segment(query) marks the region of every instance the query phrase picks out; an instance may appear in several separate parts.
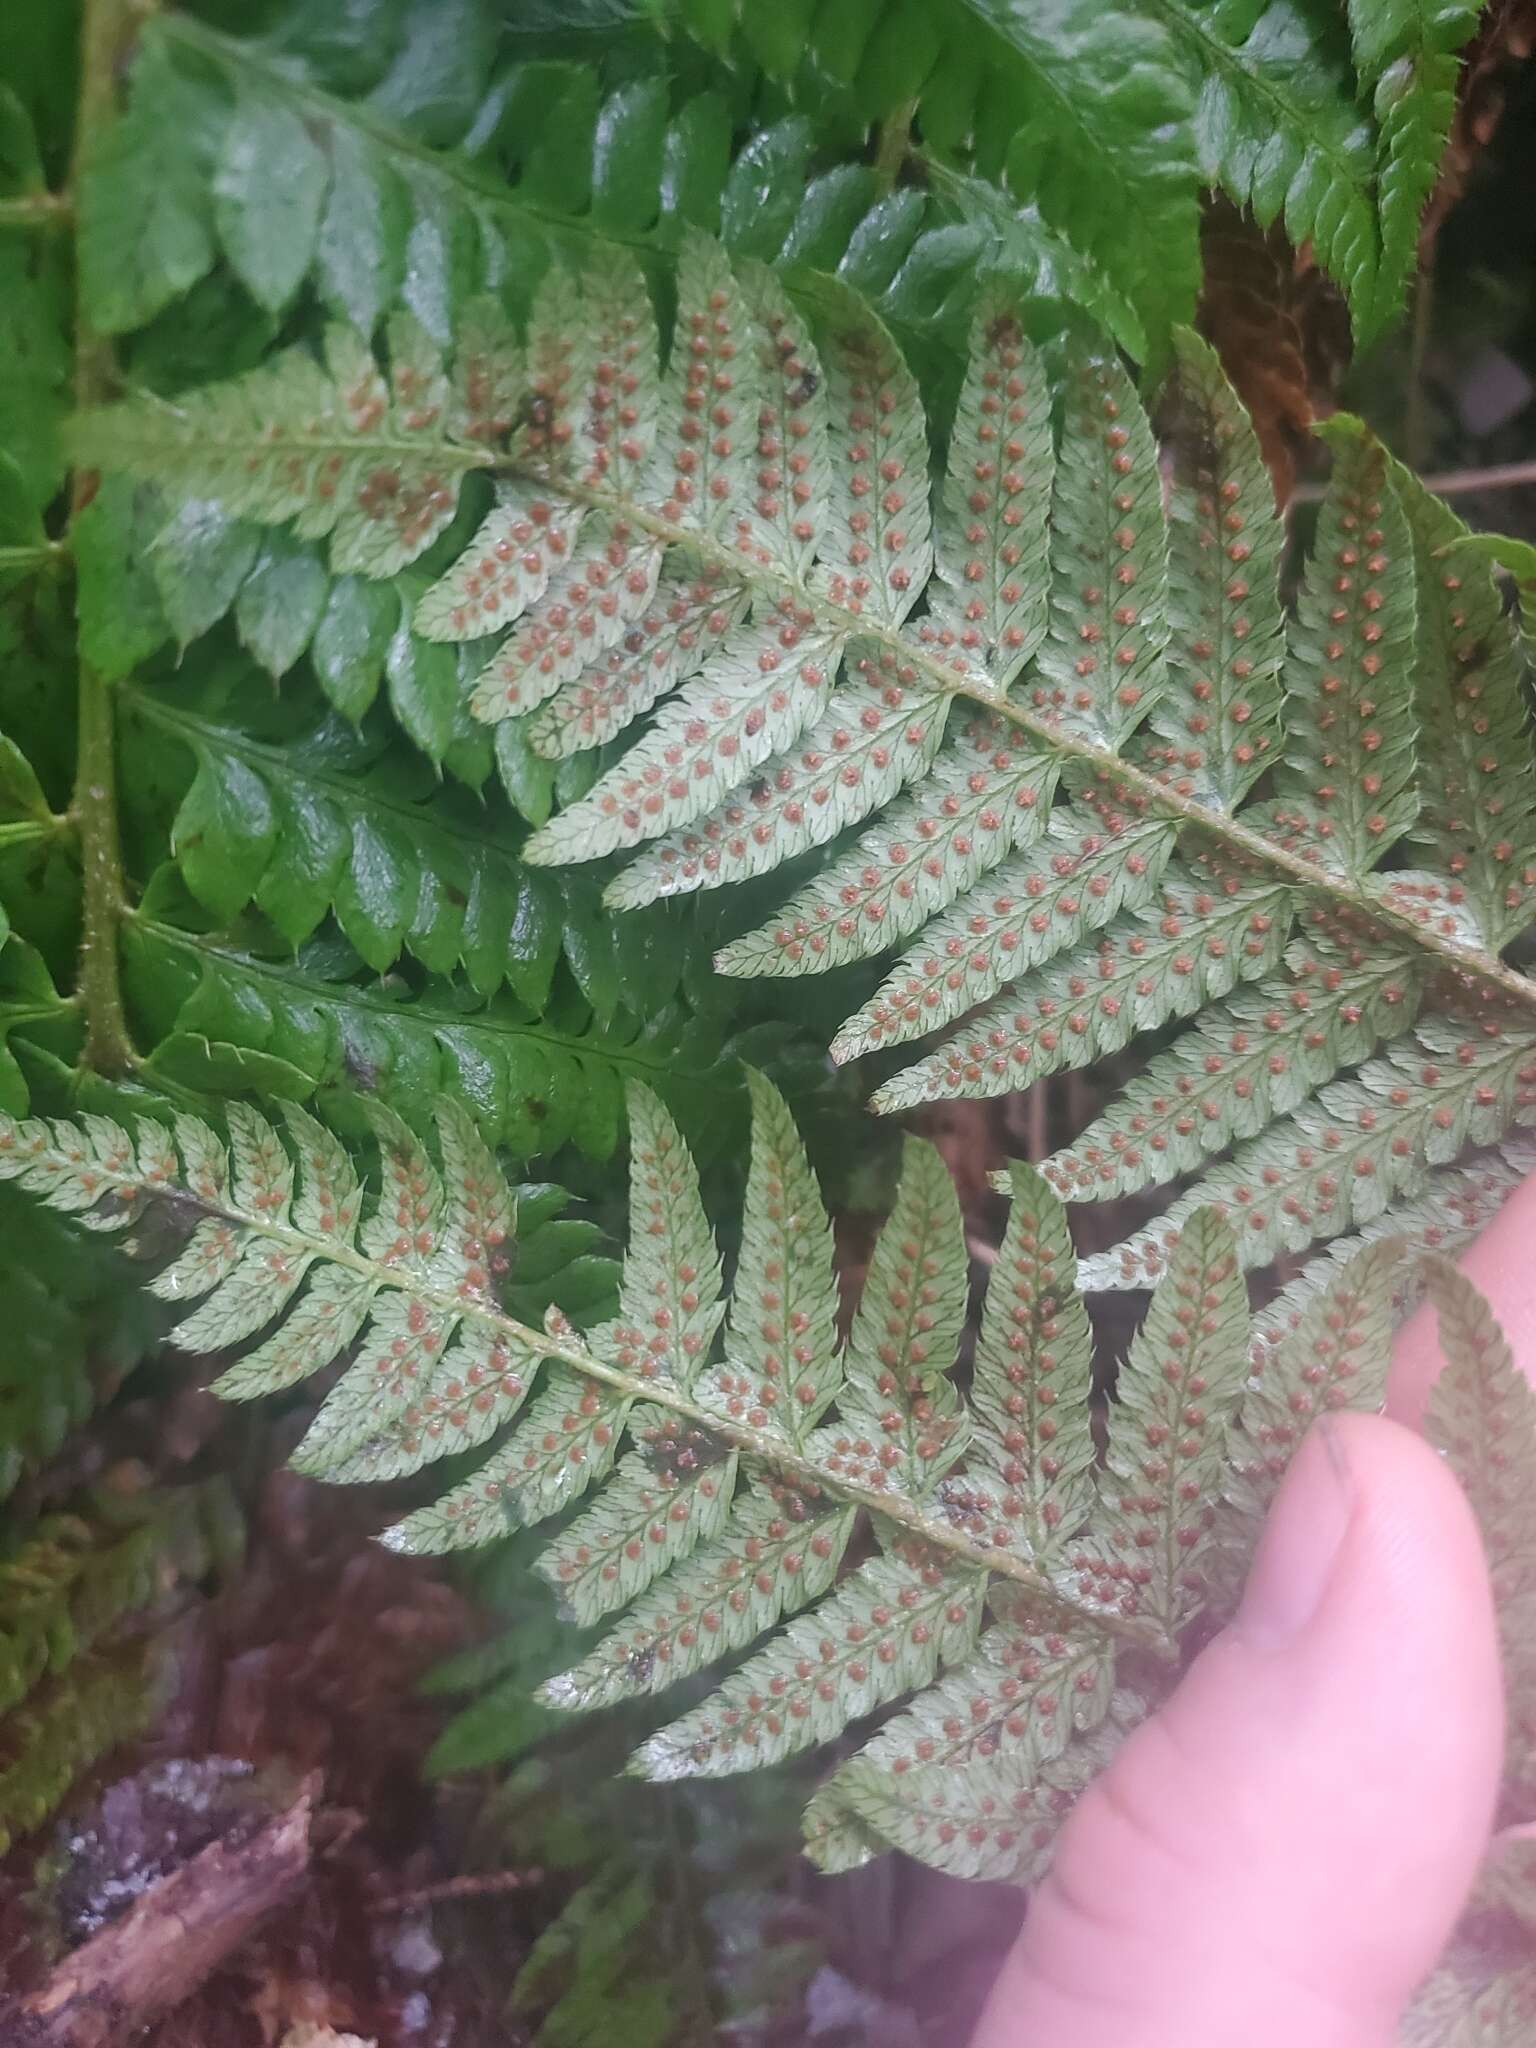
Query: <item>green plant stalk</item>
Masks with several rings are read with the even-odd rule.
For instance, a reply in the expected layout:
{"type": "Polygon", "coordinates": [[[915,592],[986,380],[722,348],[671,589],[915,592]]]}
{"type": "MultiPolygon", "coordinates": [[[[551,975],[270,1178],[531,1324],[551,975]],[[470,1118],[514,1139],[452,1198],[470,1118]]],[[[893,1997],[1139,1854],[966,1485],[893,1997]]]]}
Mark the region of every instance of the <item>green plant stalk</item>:
{"type": "MultiPolygon", "coordinates": [[[[126,896],[117,811],[114,705],[109,684],[81,655],[78,666],[77,770],[71,814],[79,831],[82,874],[82,928],[78,982],[86,1018],[85,1065],[113,1075],[127,1071],[136,1059],[123,1003],[118,952],[118,927],[126,896]]],[[[121,0],[85,0],[71,192],[77,191],[88,152],[114,114],[114,83],[119,56],[134,20],[121,0]]],[[[74,392],[77,410],[84,412],[107,401],[116,379],[109,344],[93,330],[84,309],[77,265],[74,392]]],[[[72,516],[79,516],[95,490],[94,474],[76,469],[72,489],[72,516]]]]}
{"type": "Polygon", "coordinates": [[[59,542],[44,541],[33,544],[0,545],[0,571],[25,571],[55,564],[62,559],[65,551],[59,542]]]}
{"type": "Polygon", "coordinates": [[[912,140],[912,126],[918,107],[916,99],[907,101],[890,113],[880,125],[878,132],[874,168],[879,188],[883,193],[890,193],[895,187],[910,152],[912,140]]]}
{"type": "Polygon", "coordinates": [[[43,226],[63,225],[69,220],[73,204],[67,195],[41,191],[0,198],[0,229],[9,228],[27,229],[43,226]]]}
{"type": "Polygon", "coordinates": [[[65,829],[68,821],[60,819],[27,819],[0,824],[0,852],[19,846],[49,840],[65,829]]]}

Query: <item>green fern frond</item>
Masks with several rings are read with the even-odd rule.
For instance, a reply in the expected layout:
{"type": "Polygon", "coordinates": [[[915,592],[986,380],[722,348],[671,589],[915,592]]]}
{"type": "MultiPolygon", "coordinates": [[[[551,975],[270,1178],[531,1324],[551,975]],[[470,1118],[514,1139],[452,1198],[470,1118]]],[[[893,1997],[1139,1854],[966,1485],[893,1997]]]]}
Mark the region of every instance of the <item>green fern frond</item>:
{"type": "MultiPolygon", "coordinates": [[[[571,567],[494,590],[510,631],[467,696],[477,718],[515,723],[542,701],[531,744],[565,751],[571,727],[547,708],[605,700],[605,732],[676,682],[631,750],[532,837],[524,858],[542,864],[645,848],[607,887],[623,908],[760,876],[895,803],[896,808],[721,963],[734,972],[813,972],[905,938],[909,949],[833,1044],[839,1060],[924,1036],[991,1002],[948,1046],[884,1085],[879,1106],[1004,1089],[1182,1016],[1196,1027],[1064,1165],[1075,1194],[1168,1177],[1240,1133],[1259,1149],[1201,1185],[1170,1223],[1091,1267],[1095,1284],[1128,1284],[1192,1207],[1211,1199],[1238,1220],[1245,1266],[1366,1220],[1465,1142],[1493,1142],[1528,1106],[1532,985],[1496,952],[1524,924],[1534,876],[1515,655],[1484,572],[1444,566],[1461,533],[1351,420],[1329,422],[1336,467],[1293,621],[1283,631],[1275,588],[1281,536],[1248,423],[1201,345],[1181,343],[1171,524],[1163,515],[1157,455],[1137,394],[1109,357],[1089,350],[1068,373],[1061,460],[1048,457],[1039,365],[1003,301],[980,307],[936,525],[916,384],[886,331],[840,286],[793,305],[757,271],[739,283],[719,247],[693,236],[683,247],[677,336],[665,376],[654,371],[649,305],[636,271],[546,278],[529,326],[534,410],[500,450],[457,440],[446,402],[425,431],[507,482],[571,567]],[[1345,955],[1272,978],[1298,920],[1348,923],[1345,955]],[[681,658],[682,635],[650,656],[658,577],[668,613],[712,602],[707,626],[681,658]],[[1263,1040],[1262,1071],[1181,1108],[1187,1069],[1223,1072],[1222,1040],[1252,1068],[1263,1040]],[[1342,1180],[1314,1141],[1341,1114],[1366,1119],[1342,1180]],[[1466,1061],[1397,1113],[1411,1065],[1466,1061]],[[1336,1099],[1313,1094],[1381,1042],[1388,1050],[1336,1099]],[[1440,871],[1381,867],[1409,836],[1440,871]],[[633,619],[644,681],[612,661],[633,619]],[[1250,977],[1267,999],[1210,1007],[1250,977]],[[1462,1020],[1482,1002],[1500,1051],[1462,1020]],[[1275,794],[1243,802],[1266,768],[1275,794]],[[1401,1037],[1427,998],[1420,1042],[1401,1037]],[[1417,693],[1400,687],[1416,649],[1417,693]]],[[[315,364],[264,373],[263,404],[294,377],[263,434],[258,474],[280,462],[288,433],[303,478],[315,364]]],[[[424,600],[431,630],[474,642],[483,632],[460,564],[424,600]]],[[[222,458],[187,439],[153,461],[197,499],[219,489],[222,458]]],[[[153,416],[135,402],[90,427],[106,449],[137,447],[153,416]]],[[[449,391],[466,373],[411,357],[422,390],[449,391]]],[[[199,400],[221,419],[250,418],[238,383],[199,400]]],[[[475,343],[510,361],[515,343],[475,343]]]]}
{"type": "Polygon", "coordinates": [[[594,240],[669,251],[690,227],[718,235],[739,255],[802,271],[841,272],[913,334],[962,326],[992,268],[1081,302],[1135,347],[1143,329],[1123,297],[1036,214],[994,204],[993,187],[959,172],[928,190],[888,191],[862,154],[867,116],[819,99],[817,124],[770,104],[741,130],[756,80],[750,57],[705,73],[681,64],[670,80],[665,42],[647,51],[647,77],[597,75],[590,58],[526,56],[527,38],[495,75],[485,38],[468,37],[458,59],[461,97],[425,122],[407,106],[358,97],[356,78],[313,38],[233,36],[177,11],[146,24],[135,61],[127,117],[90,168],[82,230],[92,317],[109,334],[132,330],[198,283],[223,253],[266,303],[308,278],[328,312],[368,337],[400,302],[444,345],[478,293],[510,286],[519,303],[553,257],[571,258],[594,240]],[[288,132],[304,128],[302,202],[284,215],[236,147],[241,131],[262,121],[288,132]],[[149,219],[149,231],[134,244],[123,222],[149,219]]]}
{"type": "Polygon", "coordinates": [[[1284,532],[1271,513],[1272,486],[1251,427],[1209,346],[1187,331],[1174,338],[1177,373],[1171,393],[1176,408],[1171,437],[1175,481],[1169,498],[1168,684],[1152,705],[1151,726],[1167,750],[1160,758],[1178,788],[1231,812],[1274,760],[1282,710],[1280,680],[1284,650],[1278,583],[1284,532]]]}
{"type": "Polygon", "coordinates": [[[1513,1124],[1536,1121],[1536,1034],[1450,1015],[1424,1021],[1346,1079],[1333,1082],[1204,1176],[1155,1223],[1088,1263],[1084,1282],[1091,1286],[1138,1286],[1162,1273],[1184,1222],[1208,1205],[1231,1217],[1245,1267],[1263,1265],[1282,1249],[1296,1250],[1372,1219],[1397,1195],[1416,1194],[1427,1185],[1432,1167],[1452,1162],[1465,1146],[1495,1143],[1513,1124]]]}
{"type": "Polygon", "coordinates": [[[1536,1531],[1525,1486],[1522,1455],[1536,1440],[1536,1393],[1515,1361],[1506,1338],[1474,1284],[1446,1260],[1437,1257],[1428,1271],[1428,1295],[1434,1305],[1447,1365],[1431,1392],[1425,1427],[1462,1482],[1479,1522],[1498,1598],[1506,1611],[1536,1590],[1536,1531]]]}
{"type": "Polygon", "coordinates": [[[1234,1469],[1227,1494],[1255,1537],[1292,1455],[1315,1420],[1340,1407],[1372,1410],[1384,1401],[1395,1306],[1394,1292],[1404,1266],[1405,1240],[1388,1237],[1367,1246],[1344,1264],[1310,1297],[1272,1357],[1258,1357],[1239,1423],[1228,1450],[1234,1469]]]}
{"type": "MultiPolygon", "coordinates": [[[[1393,1240],[1424,1251],[1452,1256],[1476,1237],[1536,1166],[1536,1142],[1522,1134],[1466,1167],[1433,1169],[1423,1194],[1393,1202],[1351,1235],[1335,1239],[1324,1252],[1310,1261],[1255,1318],[1251,1358],[1255,1375],[1263,1374],[1280,1345],[1289,1341],[1314,1298],[1331,1284],[1337,1273],[1370,1246],[1393,1240]]],[[[1397,1308],[1403,1310],[1420,1290],[1420,1268],[1405,1264],[1397,1275],[1397,1308]]]]}
{"type": "MultiPolygon", "coordinates": [[[[1389,949],[1349,943],[1324,927],[1311,946],[1299,938],[1288,951],[1286,979],[1267,980],[1203,1011],[1195,1028],[1153,1058],[1113,1106],[1045,1165],[1045,1171],[1066,1199],[1106,1198],[1138,1191],[1192,1171],[1235,1140],[1255,1137],[1343,1070],[1356,1065],[1410,1022],[1419,1004],[1418,963],[1389,949]]],[[[1204,920],[1181,920],[1177,943],[1191,925],[1230,945],[1219,921],[1207,912],[1204,920]]],[[[1260,976],[1270,964],[1250,938],[1246,950],[1260,976]]],[[[1283,910],[1265,905],[1261,914],[1283,935],[1283,910]]],[[[1159,1004],[1154,1021],[1178,1011],[1159,1004]]],[[[1094,1053],[1092,1021],[1082,1029],[1094,1053]]]]}
{"type": "MultiPolygon", "coordinates": [[[[133,717],[190,750],[196,774],[170,828],[171,851],[195,900],[224,926],[255,904],[290,946],[310,940],[330,913],[363,962],[383,974],[407,951],[432,973],[448,974],[461,965],[477,995],[491,995],[508,977],[519,986],[512,931],[538,915],[504,823],[464,794],[435,785],[426,766],[385,750],[333,717],[289,737],[266,739],[231,719],[176,700],[168,691],[126,686],[121,697],[133,717]]],[[[553,902],[545,916],[559,920],[562,910],[553,902]]]]}
{"type": "MultiPolygon", "coordinates": [[[[139,1234],[168,1198],[199,1219],[153,1287],[186,1310],[174,1340],[186,1350],[242,1351],[217,1386],[245,1399],[346,1360],[296,1456],[300,1468],[351,1483],[393,1477],[490,1443],[481,1467],[390,1532],[399,1548],[480,1547],[512,1525],[545,1521],[594,1488],[595,1500],[559,1533],[540,1568],[584,1621],[628,1610],[581,1663],[543,1688],[547,1703],[584,1708],[660,1691],[797,1614],[705,1703],[650,1738],[636,1762],[649,1775],[714,1774],[797,1752],[911,1691],[920,1696],[870,1751],[870,1771],[902,1754],[926,1768],[957,1697],[968,1699],[966,1772],[995,1761],[1042,1811],[1027,1840],[1005,1828],[987,1853],[1038,1858],[1057,1757],[1110,1711],[1116,1641],[1171,1655],[1181,1631],[1208,1601],[1225,1428],[1242,1395],[1249,1324],[1231,1232],[1209,1213],[1188,1226],[1120,1383],[1107,1473],[1096,1476],[1089,1406],[1091,1349],[1062,1210],[1042,1178],[1023,1170],[978,1338],[969,1396],[953,1378],[968,1310],[967,1263],[955,1193],[937,1152],[913,1142],[846,1341],[837,1340],[825,1212],[781,1098],[755,1077],[753,1160],[736,1286],[728,1308],[690,1154],[659,1101],[633,1090],[631,1238],[615,1315],[583,1336],[557,1306],[532,1323],[511,1312],[519,1253],[517,1207],[466,1111],[445,1100],[433,1153],[390,1111],[373,1108],[381,1184],[365,1190],[343,1146],[304,1110],[289,1106],[281,1129],[238,1103],[226,1111],[227,1140],[194,1116],[128,1130],[108,1118],[0,1123],[0,1173],[97,1232],[139,1234]],[[1072,1687],[1070,1712],[1046,1704],[1047,1670],[1072,1687]],[[1040,1718],[1041,1737],[1017,1741],[1013,1723],[1040,1718]]],[[[835,1800],[878,1836],[882,1807],[865,1774],[834,1780],[835,1800]]],[[[1368,1395],[1387,1331],[1372,1324],[1361,1341],[1360,1393],[1368,1395]]],[[[560,1299],[559,1257],[545,1262],[544,1300],[560,1299]]],[[[912,1833],[893,1808],[891,1839],[912,1833]]],[[[1355,1393],[1342,1371],[1330,1399],[1355,1393]]]]}
{"type": "Polygon", "coordinates": [[[1195,195],[1191,82],[1167,27],[1152,13],[1068,4],[1046,25],[1004,0],[963,0],[1017,59],[1019,75],[1009,94],[1022,116],[1007,145],[1006,170],[1015,192],[1037,197],[1043,213],[1094,259],[1144,315],[1154,334],[1187,317],[1197,268],[1191,260],[1191,209],[1195,195]]]}
{"type": "Polygon", "coordinates": [[[1536,797],[1525,769],[1529,742],[1519,651],[1511,641],[1498,591],[1463,550],[1470,537],[1462,522],[1401,465],[1393,465],[1392,480],[1412,533],[1421,592],[1419,630],[1425,653],[1417,665],[1418,711],[1424,737],[1420,808],[1412,834],[1437,874],[1455,878],[1457,913],[1470,915],[1483,942],[1501,946],[1523,929],[1536,909],[1536,797]]]}
{"type": "Polygon", "coordinates": [[[1458,53],[1475,32],[1482,8],[1474,0],[1371,0],[1350,0],[1349,25],[1362,96],[1370,99],[1378,126],[1378,199],[1382,253],[1377,307],[1370,325],[1374,332],[1390,319],[1416,267],[1421,216],[1435,183],[1454,115],[1459,68],[1458,53]]]}
{"type": "MultiPolygon", "coordinates": [[[[782,1100],[755,1077],[753,1166],[734,1296],[727,1304],[689,1150],[657,1100],[634,1091],[631,1238],[615,1317],[582,1336],[558,1307],[523,1322],[505,1298],[518,1256],[518,1208],[466,1112],[444,1103],[434,1152],[382,1108],[373,1114],[381,1184],[366,1191],[334,1135],[297,1108],[277,1127],[235,1104],[224,1137],[193,1116],[130,1131],[108,1118],[0,1123],[0,1173],[96,1231],[141,1233],[165,1200],[199,1217],[156,1289],[193,1307],[176,1331],[185,1349],[248,1347],[220,1388],[243,1397],[348,1358],[298,1453],[303,1467],[348,1482],[402,1474],[491,1441],[482,1467],[390,1533],[404,1549],[474,1547],[596,1495],[556,1536],[539,1569],[583,1622],[620,1616],[612,1632],[540,1696],[566,1710],[650,1696],[751,1647],[718,1691],[645,1739],[634,1766],[647,1777],[718,1776],[787,1757],[914,1693],[825,1783],[806,1817],[812,1855],[840,1869],[894,1843],[954,1874],[1032,1880],[1073,1800],[1176,1677],[1180,1644],[1204,1613],[1226,1613],[1243,1556],[1309,1420],[1329,1410],[1380,1405],[1405,1259],[1401,1239],[1380,1239],[1250,1325],[1237,1239],[1211,1208],[1188,1218],[1118,1382],[1100,1471],[1090,1421],[1091,1346],[1063,1211],[1041,1175],[1016,1169],[1013,1210],[988,1290],[967,1391],[953,1377],[967,1313],[966,1259],[953,1187],[938,1154],[914,1141],[847,1340],[835,1335],[825,1214],[782,1100]]],[[[1443,1263],[1430,1271],[1452,1364],[1434,1415],[1484,1521],[1505,1608],[1528,1591],[1527,1455],[1536,1456],[1534,1400],[1469,1284],[1443,1263]]]]}
{"type": "MultiPolygon", "coordinates": [[[[1368,335],[1381,307],[1390,314],[1395,299],[1380,287],[1382,250],[1371,127],[1358,107],[1341,23],[1281,0],[1157,0],[1156,10],[1167,22],[1200,83],[1195,127],[1202,173],[1266,226],[1281,220],[1295,245],[1310,245],[1348,298],[1358,331],[1368,335]]],[[[1403,278],[1394,275],[1392,294],[1400,292],[1403,278]]]]}
{"type": "Polygon", "coordinates": [[[588,996],[555,974],[565,944],[567,962],[586,936],[573,908],[523,873],[502,966],[509,986],[483,1000],[450,980],[434,977],[414,989],[397,973],[380,980],[349,949],[323,933],[294,956],[259,932],[222,937],[197,930],[197,915],[162,875],[123,943],[127,995],[155,1040],[144,1069],[160,1085],[227,1095],[255,1087],[278,1099],[303,1101],[329,1091],[371,1093],[408,1114],[445,1093],[471,1104],[488,1138],[530,1158],[573,1142],[592,1157],[608,1157],[620,1133],[626,1080],[638,1078],[684,1101],[692,1091],[703,1115],[724,1106],[729,1086],[720,1031],[678,1001],[679,950],[662,931],[655,947],[624,948],[593,956],[588,996]],[[649,1016],[619,1009],[621,993],[649,1016]]]}
{"type": "Polygon", "coordinates": [[[1018,198],[1035,203],[1086,267],[1113,282],[1144,319],[1156,353],[1172,323],[1188,317],[1194,229],[1187,203],[1199,183],[1222,188],[1266,225],[1282,220],[1293,244],[1310,246],[1347,295],[1360,332],[1368,339],[1397,311],[1408,276],[1419,214],[1445,142],[1457,51],[1472,30],[1476,8],[1355,7],[1347,28],[1276,0],[1161,0],[1145,11],[1092,19],[1070,10],[1046,28],[1003,0],[960,0],[951,8],[882,0],[851,8],[827,0],[787,10],[775,0],[737,0],[719,12],[741,24],[737,42],[811,109],[824,102],[829,79],[847,90],[866,119],[915,118],[914,154],[931,161],[942,191],[947,173],[1009,179],[1018,198]],[[1136,247],[1132,221],[1146,229],[1145,248],[1136,247]],[[1155,249],[1165,272],[1156,277],[1147,252],[1155,249]]]}

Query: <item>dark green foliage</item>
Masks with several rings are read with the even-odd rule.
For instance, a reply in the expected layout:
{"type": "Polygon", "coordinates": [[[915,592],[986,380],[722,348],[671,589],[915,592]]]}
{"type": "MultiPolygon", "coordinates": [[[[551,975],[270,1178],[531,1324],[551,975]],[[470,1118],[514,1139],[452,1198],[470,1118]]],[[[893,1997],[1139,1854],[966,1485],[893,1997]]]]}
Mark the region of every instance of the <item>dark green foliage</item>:
{"type": "Polygon", "coordinates": [[[794,1788],[773,1772],[741,1788],[679,1787],[661,1793],[621,1774],[624,1757],[657,1717],[647,1706],[576,1725],[534,1701],[538,1683],[578,1656],[585,1634],[557,1618],[533,1573],[530,1545],[514,1540],[473,1572],[469,1584],[496,1617],[497,1635],[432,1673],[426,1690],[445,1699],[468,1699],[449,1720],[427,1764],[430,1777],[476,1786],[476,1814],[464,1851],[470,1873],[533,1869],[550,1917],[520,1966],[497,1984],[508,2025],[529,2028],[543,2048],[573,2048],[611,2031],[642,2048],[703,2048],[733,2021],[750,2031],[799,2027],[805,1986],[824,1958],[786,1886],[798,1849],[794,1788]]]}
{"type": "Polygon", "coordinates": [[[159,1335],[164,1321],[132,1287],[121,1257],[102,1246],[82,1247],[77,1236],[6,1188],[0,1191],[0,1295],[7,1305],[8,1333],[0,1359],[0,1498],[55,1456],[101,1401],[110,1396],[159,1335]]]}
{"type": "Polygon", "coordinates": [[[48,1518],[0,1559],[0,1850],[41,1824],[90,1764],[147,1723],[157,1703],[159,1656],[153,1633],[175,1610],[179,1595],[228,1557],[230,1503],[221,1482],[115,1502],[103,1497],[76,1515],[48,1518]]]}

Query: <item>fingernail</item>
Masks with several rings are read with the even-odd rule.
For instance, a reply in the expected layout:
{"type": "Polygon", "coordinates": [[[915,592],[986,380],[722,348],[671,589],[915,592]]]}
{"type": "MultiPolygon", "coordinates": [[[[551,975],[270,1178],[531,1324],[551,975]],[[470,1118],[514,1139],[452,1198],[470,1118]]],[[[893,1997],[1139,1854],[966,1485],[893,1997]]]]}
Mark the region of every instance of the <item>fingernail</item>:
{"type": "Polygon", "coordinates": [[[1354,1508],[1354,1488],[1346,1457],[1331,1423],[1326,1418],[1312,1428],[1285,1476],[1261,1538],[1233,1628],[1252,1646],[1272,1651],[1291,1643],[1304,1631],[1321,1605],[1354,1508]]]}

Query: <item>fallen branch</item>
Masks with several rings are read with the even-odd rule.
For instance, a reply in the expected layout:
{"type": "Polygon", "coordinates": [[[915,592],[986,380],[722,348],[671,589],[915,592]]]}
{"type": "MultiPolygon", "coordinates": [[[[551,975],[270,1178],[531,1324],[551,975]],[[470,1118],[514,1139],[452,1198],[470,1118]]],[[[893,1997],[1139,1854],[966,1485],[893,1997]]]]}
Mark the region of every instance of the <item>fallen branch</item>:
{"type": "Polygon", "coordinates": [[[140,1897],[124,1915],[70,1954],[40,1989],[0,2014],[0,2038],[8,2048],[123,2048],[142,2029],[186,2000],[247,1938],[261,1920],[299,1888],[308,1872],[310,1815],[317,1782],[310,1779],[287,1809],[253,1825],[238,1824],[140,1897]]]}
{"type": "Polygon", "coordinates": [[[416,1911],[430,1905],[503,1894],[537,1885],[543,1881],[545,1874],[540,1867],[458,1876],[413,1890],[376,1899],[366,1908],[371,1916],[382,1916],[416,1911]]]}

